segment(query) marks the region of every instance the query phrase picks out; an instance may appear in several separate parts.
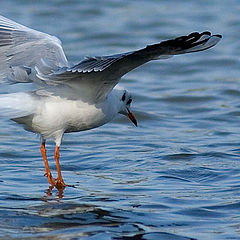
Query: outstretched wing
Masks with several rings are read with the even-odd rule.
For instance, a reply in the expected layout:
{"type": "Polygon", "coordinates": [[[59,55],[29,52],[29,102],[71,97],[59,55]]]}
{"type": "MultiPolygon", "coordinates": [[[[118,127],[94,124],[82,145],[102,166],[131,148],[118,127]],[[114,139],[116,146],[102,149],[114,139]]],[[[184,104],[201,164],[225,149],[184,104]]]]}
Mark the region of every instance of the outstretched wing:
{"type": "Polygon", "coordinates": [[[68,62],[63,51],[60,40],[58,38],[26,27],[8,19],[0,15],[0,82],[2,82],[10,79],[17,82],[25,82],[29,81],[28,75],[30,69],[37,69],[42,72],[49,73],[56,69],[68,66],[68,62]]]}
{"type": "Polygon", "coordinates": [[[70,68],[64,68],[48,76],[48,79],[39,73],[38,76],[44,80],[59,83],[66,84],[72,87],[79,92],[79,94],[84,100],[96,102],[105,99],[108,94],[119,81],[122,76],[137,67],[149,61],[163,58],[167,58],[173,55],[202,51],[212,47],[218,43],[222,36],[220,35],[213,35],[209,32],[203,32],[201,33],[195,32],[186,36],[182,36],[172,40],[163,41],[154,45],[150,45],[142,49],[135,51],[116,55],[99,57],[89,57],[78,64],[70,68]]]}
{"type": "Polygon", "coordinates": [[[222,35],[213,35],[209,32],[198,33],[194,33],[171,40],[161,42],[136,51],[121,54],[109,56],[87,58],[75,66],[70,67],[62,48],[61,43],[56,37],[28,28],[4,17],[0,16],[0,82],[7,80],[11,80],[15,82],[21,82],[36,81],[41,80],[41,83],[45,83],[47,87],[51,88],[51,84],[58,85],[58,88],[52,88],[51,92],[58,94],[63,94],[65,90],[69,93],[73,94],[79,98],[91,102],[97,102],[105,99],[108,94],[119,81],[122,76],[133,69],[151,60],[164,58],[179,54],[202,51],[215,45],[220,39],[222,35]]]}

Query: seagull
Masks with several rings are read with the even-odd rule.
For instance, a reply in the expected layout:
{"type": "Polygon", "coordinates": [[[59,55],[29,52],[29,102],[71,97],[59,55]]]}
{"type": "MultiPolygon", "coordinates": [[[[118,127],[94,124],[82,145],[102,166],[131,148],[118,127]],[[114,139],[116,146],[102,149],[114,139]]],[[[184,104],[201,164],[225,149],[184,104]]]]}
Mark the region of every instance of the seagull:
{"type": "Polygon", "coordinates": [[[63,189],[67,186],[62,177],[59,159],[59,149],[64,133],[77,132],[99,127],[114,119],[117,115],[122,114],[126,116],[137,126],[137,121],[131,111],[132,95],[127,91],[116,87],[122,76],[134,69],[152,60],[165,59],[175,55],[202,51],[212,47],[218,43],[222,37],[218,34],[214,35],[207,31],[201,33],[193,32],[188,35],[146,46],[139,50],[108,56],[85,57],[79,64],[73,64],[68,61],[63,50],[60,40],[54,36],[31,29],[4,17],[0,15],[0,84],[22,84],[27,87],[27,83],[34,85],[34,90],[17,91],[0,94],[0,115],[8,118],[22,125],[27,130],[41,135],[41,152],[45,166],[45,174],[50,185],[59,189],[63,189]],[[55,180],[51,173],[47,158],[45,143],[50,139],[56,143],[54,155],[58,176],[55,180]]]}

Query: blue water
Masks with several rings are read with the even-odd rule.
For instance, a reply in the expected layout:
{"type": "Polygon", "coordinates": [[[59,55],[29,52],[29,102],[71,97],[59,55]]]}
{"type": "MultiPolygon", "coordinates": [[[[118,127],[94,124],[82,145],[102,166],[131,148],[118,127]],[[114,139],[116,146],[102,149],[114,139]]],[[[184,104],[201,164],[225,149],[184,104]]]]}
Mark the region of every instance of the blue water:
{"type": "MultiPolygon", "coordinates": [[[[142,1],[93,1],[62,0],[48,1],[13,0],[1,2],[0,14],[33,28],[58,36],[62,40],[64,48],[69,60],[78,63],[84,56],[105,55],[128,51],[143,47],[149,44],[197,31],[209,30],[223,35],[222,41],[212,49],[204,52],[179,56],[166,60],[151,62],[125,76],[121,84],[131,92],[134,98],[132,106],[139,123],[137,128],[125,118],[121,117],[103,127],[89,131],[65,135],[61,149],[61,163],[64,180],[75,187],[67,187],[61,195],[55,189],[50,193],[47,180],[44,176],[44,165],[41,157],[39,137],[26,131],[8,119],[0,118],[0,239],[118,239],[161,239],[165,240],[240,239],[240,70],[239,66],[240,44],[240,6],[238,0],[220,1],[216,0],[160,1],[154,0],[142,1]]],[[[53,158],[54,144],[50,141],[46,147],[54,177],[56,170],[53,158]]],[[[2,86],[1,93],[7,87],[2,86]]]]}

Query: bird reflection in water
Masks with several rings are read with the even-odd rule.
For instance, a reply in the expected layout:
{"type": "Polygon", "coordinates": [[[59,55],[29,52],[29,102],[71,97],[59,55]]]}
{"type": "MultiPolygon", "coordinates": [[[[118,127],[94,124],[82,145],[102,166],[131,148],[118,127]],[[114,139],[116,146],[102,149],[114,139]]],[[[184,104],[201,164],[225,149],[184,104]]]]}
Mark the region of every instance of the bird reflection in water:
{"type": "MultiPolygon", "coordinates": [[[[57,192],[57,195],[59,199],[62,199],[63,197],[63,195],[65,187],[63,188],[56,188],[57,192]]],[[[49,197],[53,195],[52,192],[55,187],[51,185],[51,187],[50,185],[46,192],[47,197],[49,197]]]]}

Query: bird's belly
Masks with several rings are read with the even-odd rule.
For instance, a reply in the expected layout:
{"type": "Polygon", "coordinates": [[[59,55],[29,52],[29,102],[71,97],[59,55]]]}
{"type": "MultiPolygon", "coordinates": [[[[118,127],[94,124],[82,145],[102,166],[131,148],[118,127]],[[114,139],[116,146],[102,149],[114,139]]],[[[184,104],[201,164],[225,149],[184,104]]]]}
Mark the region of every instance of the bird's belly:
{"type": "Polygon", "coordinates": [[[87,130],[98,127],[106,123],[107,121],[106,117],[101,110],[97,110],[93,111],[86,111],[88,112],[82,111],[81,114],[74,116],[74,117],[69,115],[68,122],[67,120],[65,132],[75,132],[87,130]]]}
{"type": "Polygon", "coordinates": [[[46,138],[50,138],[61,132],[73,132],[82,131],[98,127],[104,124],[110,120],[104,113],[101,107],[98,107],[94,105],[90,105],[86,103],[75,101],[69,101],[58,99],[58,101],[47,101],[44,105],[40,107],[38,112],[34,116],[32,120],[32,131],[39,133],[46,138]]]}

